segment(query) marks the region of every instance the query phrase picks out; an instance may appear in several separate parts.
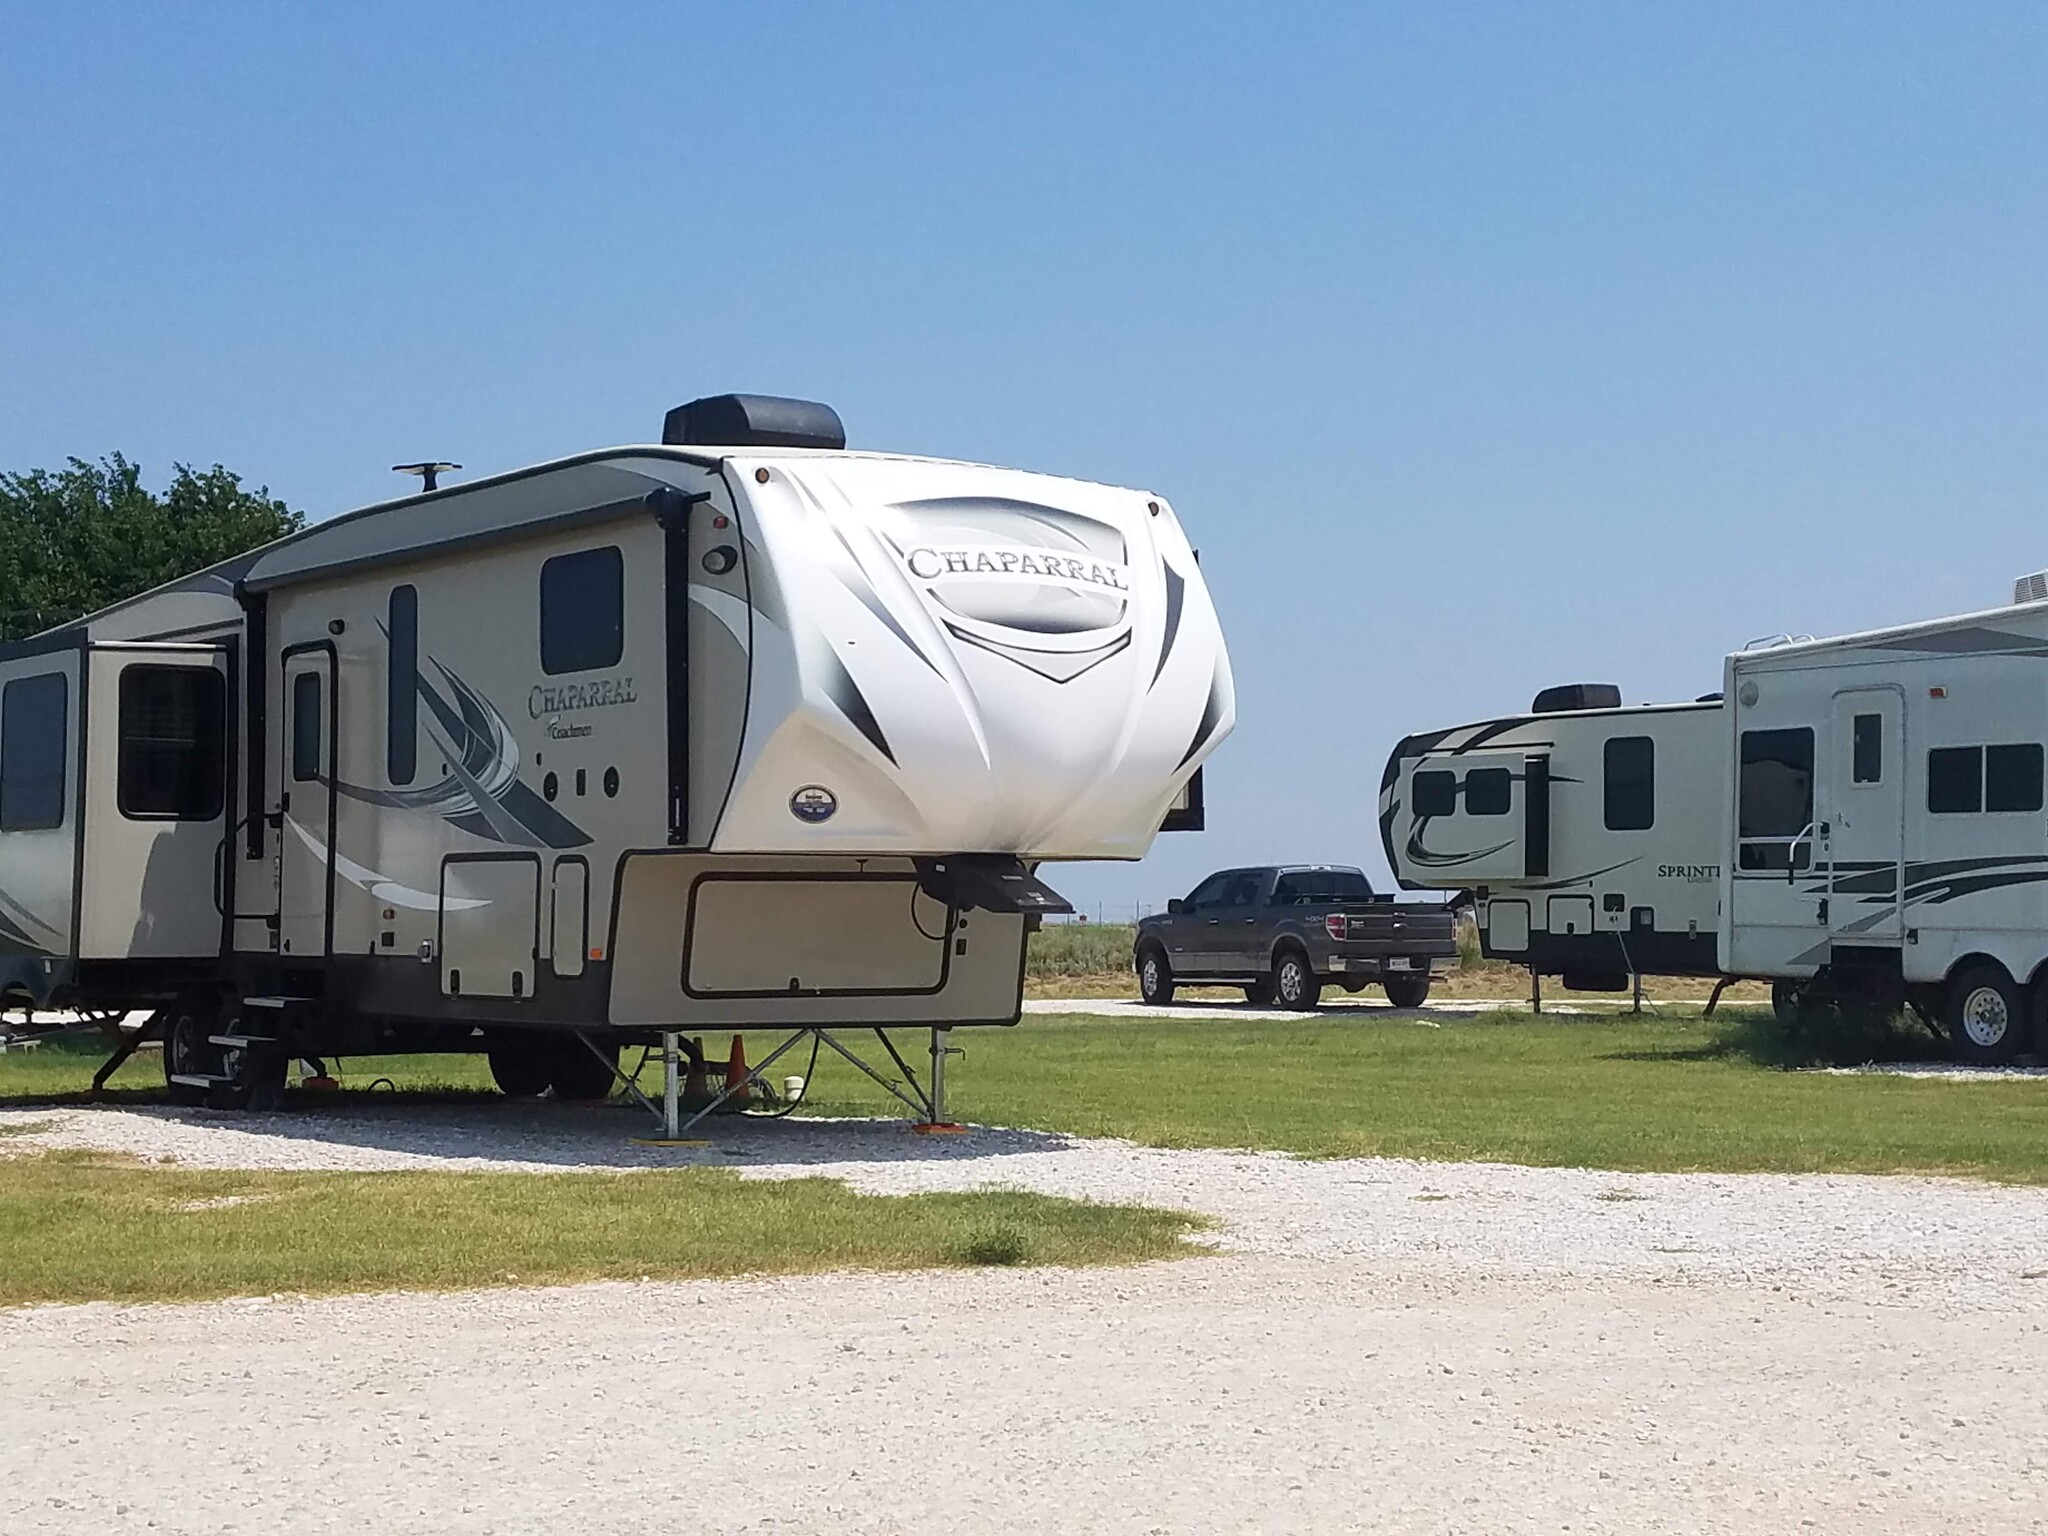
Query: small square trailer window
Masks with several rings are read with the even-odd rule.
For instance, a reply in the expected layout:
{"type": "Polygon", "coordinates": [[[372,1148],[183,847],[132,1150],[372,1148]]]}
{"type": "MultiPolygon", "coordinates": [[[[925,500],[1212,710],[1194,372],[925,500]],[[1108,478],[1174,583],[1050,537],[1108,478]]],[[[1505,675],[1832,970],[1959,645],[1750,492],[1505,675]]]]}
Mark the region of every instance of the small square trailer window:
{"type": "Polygon", "coordinates": [[[65,819],[68,722],[68,680],[61,672],[11,679],[0,692],[0,831],[39,830],[59,828],[65,819]]]}
{"type": "Polygon", "coordinates": [[[1985,750],[1985,775],[1984,806],[1988,812],[2035,812],[2043,809],[2043,747],[2038,742],[1988,746],[1985,750]]]}
{"type": "Polygon", "coordinates": [[[1454,773],[1443,770],[1419,770],[1412,775],[1412,794],[1414,814],[1419,817],[1449,816],[1455,814],[1457,809],[1457,779],[1454,773]]]}
{"type": "Polygon", "coordinates": [[[1511,776],[1507,768],[1483,768],[1468,770],[1464,780],[1465,807],[1468,815],[1481,816],[1505,815],[1509,812],[1512,798],[1511,776]]]}
{"type": "Polygon", "coordinates": [[[212,821],[223,809],[226,754],[224,677],[215,668],[136,664],[122,670],[119,686],[117,805],[128,819],[212,821]]]}
{"type": "Polygon", "coordinates": [[[1975,813],[1983,810],[1983,748],[1973,746],[1930,749],[1927,760],[1927,807],[1930,813],[1941,814],[1975,813]]]}
{"type": "Polygon", "coordinates": [[[607,546],[551,558],[542,565],[540,580],[540,630],[542,670],[550,675],[616,667],[623,656],[623,559],[619,547],[607,546]]]}

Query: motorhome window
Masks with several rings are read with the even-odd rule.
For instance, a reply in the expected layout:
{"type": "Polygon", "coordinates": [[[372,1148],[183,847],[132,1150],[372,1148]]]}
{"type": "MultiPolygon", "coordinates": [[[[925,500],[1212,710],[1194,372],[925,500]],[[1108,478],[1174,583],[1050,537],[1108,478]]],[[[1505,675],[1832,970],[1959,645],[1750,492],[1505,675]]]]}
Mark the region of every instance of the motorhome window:
{"type": "Polygon", "coordinates": [[[1505,767],[1468,770],[1463,781],[1466,814],[1477,816],[1505,815],[1510,811],[1512,796],[1510,772],[1505,767]]]}
{"type": "Polygon", "coordinates": [[[1975,813],[1983,810],[1983,748],[1974,746],[1931,749],[1927,756],[1927,806],[1930,813],[1941,814],[1975,813]]]}
{"type": "Polygon", "coordinates": [[[62,674],[52,673],[11,680],[0,692],[0,831],[54,829],[64,822],[67,743],[68,680],[62,674]]]}
{"type": "Polygon", "coordinates": [[[1800,840],[1812,825],[1814,734],[1810,727],[1745,731],[1741,737],[1738,795],[1738,868],[1745,870],[1784,870],[1810,866],[1812,842],[1800,840]]]}
{"type": "Polygon", "coordinates": [[[1881,782],[1883,767],[1883,717],[1877,714],[1859,714],[1852,718],[1852,782],[1856,784],[1873,784],[1881,782]]]}
{"type": "Polygon", "coordinates": [[[1412,778],[1412,794],[1414,814],[1419,817],[1447,816],[1457,813],[1457,779],[1454,773],[1442,770],[1423,770],[1415,772],[1412,778]]]}
{"type": "Polygon", "coordinates": [[[292,695],[292,776],[296,782],[317,781],[322,775],[323,705],[322,681],[318,673],[302,672],[294,679],[292,695]]]}
{"type": "Polygon", "coordinates": [[[1985,810],[1992,812],[2039,812],[2043,807],[2043,747],[2036,743],[1988,746],[1985,750],[1985,810]]]}
{"type": "Polygon", "coordinates": [[[542,566],[540,584],[541,667],[549,675],[616,667],[623,656],[623,560],[616,545],[551,558],[542,566]]]}
{"type": "Polygon", "coordinates": [[[1300,872],[1282,876],[1277,881],[1272,901],[1273,905],[1295,905],[1371,901],[1373,892],[1366,878],[1358,871],[1338,870],[1300,872]]]}
{"type": "Polygon", "coordinates": [[[1604,746],[1603,810],[1605,827],[1610,831],[1647,830],[1654,824],[1654,740],[1648,736],[1610,738],[1604,746]]]}
{"type": "Polygon", "coordinates": [[[117,805],[126,818],[210,821],[222,814],[225,778],[225,678],[213,667],[135,665],[124,668],[119,683],[117,805]]]}
{"type": "Polygon", "coordinates": [[[388,602],[387,727],[387,778],[392,786],[410,785],[417,772],[417,640],[418,600],[416,587],[408,584],[393,587],[388,602]]]}

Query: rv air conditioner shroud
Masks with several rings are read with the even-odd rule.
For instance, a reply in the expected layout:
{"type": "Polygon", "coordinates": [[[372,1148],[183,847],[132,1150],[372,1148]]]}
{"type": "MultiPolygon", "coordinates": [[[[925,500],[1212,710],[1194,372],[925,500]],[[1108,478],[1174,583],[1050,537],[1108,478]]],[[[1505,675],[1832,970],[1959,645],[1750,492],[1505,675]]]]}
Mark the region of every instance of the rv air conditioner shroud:
{"type": "Polygon", "coordinates": [[[1010,855],[970,854],[916,859],[920,887],[935,900],[963,911],[978,908],[991,912],[1039,914],[1064,914],[1073,912],[1073,906],[1027,870],[1020,860],[1010,855]]]}
{"type": "Polygon", "coordinates": [[[2013,601],[2016,605],[2048,599],[2048,571],[2039,571],[2019,577],[2014,584],[2013,601]]]}
{"type": "Polygon", "coordinates": [[[1545,688],[1536,695],[1530,711],[1537,714],[1604,709],[1619,709],[1622,703],[1621,692],[1617,685],[1602,683],[1580,683],[1545,688]]]}
{"type": "Polygon", "coordinates": [[[781,397],[733,394],[701,398],[670,410],[665,418],[662,443],[675,446],[788,447],[842,450],[846,447],[845,431],[837,412],[827,404],[781,397]]]}

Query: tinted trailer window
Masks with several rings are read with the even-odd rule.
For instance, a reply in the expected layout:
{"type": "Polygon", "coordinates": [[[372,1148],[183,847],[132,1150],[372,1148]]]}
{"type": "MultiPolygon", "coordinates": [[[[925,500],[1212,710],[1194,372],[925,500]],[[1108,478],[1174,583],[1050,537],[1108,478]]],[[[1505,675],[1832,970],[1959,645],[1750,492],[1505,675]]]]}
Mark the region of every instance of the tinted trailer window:
{"type": "Polygon", "coordinates": [[[1809,727],[1742,732],[1738,794],[1738,867],[1744,870],[1783,870],[1808,867],[1811,861],[1811,841],[1798,841],[1812,828],[1814,733],[1809,727]]]}

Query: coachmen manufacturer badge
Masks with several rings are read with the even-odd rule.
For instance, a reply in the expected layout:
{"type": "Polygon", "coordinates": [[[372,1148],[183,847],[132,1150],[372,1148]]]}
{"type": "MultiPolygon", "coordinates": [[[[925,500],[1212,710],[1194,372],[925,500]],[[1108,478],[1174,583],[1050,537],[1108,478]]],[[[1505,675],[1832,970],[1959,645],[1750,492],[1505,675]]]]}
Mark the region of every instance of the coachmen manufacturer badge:
{"type": "Polygon", "coordinates": [[[827,788],[817,785],[806,785],[795,791],[789,801],[790,810],[796,818],[807,823],[815,824],[827,821],[837,810],[836,796],[827,788]]]}

